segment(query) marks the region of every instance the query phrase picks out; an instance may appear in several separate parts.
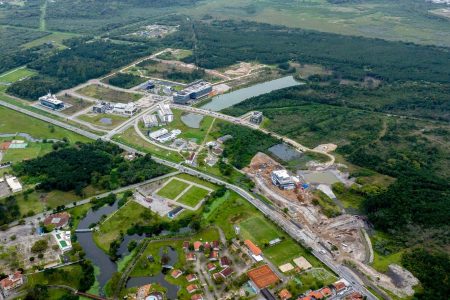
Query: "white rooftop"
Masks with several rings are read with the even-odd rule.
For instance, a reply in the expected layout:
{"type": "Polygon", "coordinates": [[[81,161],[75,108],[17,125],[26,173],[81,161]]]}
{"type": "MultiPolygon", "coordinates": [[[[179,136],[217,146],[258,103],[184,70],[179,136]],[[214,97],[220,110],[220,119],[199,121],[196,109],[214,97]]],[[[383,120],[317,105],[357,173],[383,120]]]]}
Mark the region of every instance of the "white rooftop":
{"type": "Polygon", "coordinates": [[[57,99],[55,95],[53,95],[50,93],[48,93],[48,94],[39,98],[39,101],[45,101],[56,105],[60,104],[64,103],[63,102],[57,99]]]}
{"type": "Polygon", "coordinates": [[[288,170],[275,170],[277,171],[273,171],[273,174],[279,178],[282,179],[287,180],[291,178],[287,171],[288,170]]]}

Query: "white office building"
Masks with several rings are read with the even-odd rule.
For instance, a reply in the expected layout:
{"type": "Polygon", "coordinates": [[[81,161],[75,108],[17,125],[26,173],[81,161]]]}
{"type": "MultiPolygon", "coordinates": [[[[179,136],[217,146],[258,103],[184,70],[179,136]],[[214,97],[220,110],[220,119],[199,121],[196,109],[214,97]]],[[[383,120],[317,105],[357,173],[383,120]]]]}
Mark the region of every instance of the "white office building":
{"type": "Polygon", "coordinates": [[[172,111],[171,110],[169,105],[167,104],[159,104],[158,115],[162,123],[166,124],[170,123],[174,120],[174,116],[172,111]]]}
{"type": "Polygon", "coordinates": [[[156,115],[144,115],[142,118],[144,125],[147,128],[155,127],[159,125],[158,119],[157,119],[156,115]]]}
{"type": "Polygon", "coordinates": [[[277,186],[281,189],[287,190],[291,190],[295,188],[295,183],[291,176],[290,176],[286,170],[276,170],[271,173],[271,175],[272,183],[277,186]]]}

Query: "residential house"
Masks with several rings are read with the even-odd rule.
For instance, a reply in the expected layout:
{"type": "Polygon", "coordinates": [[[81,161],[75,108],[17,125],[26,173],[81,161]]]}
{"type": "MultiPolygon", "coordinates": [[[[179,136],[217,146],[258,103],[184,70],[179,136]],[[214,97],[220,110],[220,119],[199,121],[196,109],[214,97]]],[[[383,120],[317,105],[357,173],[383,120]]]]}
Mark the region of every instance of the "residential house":
{"type": "Polygon", "coordinates": [[[198,280],[198,277],[194,274],[190,274],[186,276],[186,279],[188,282],[192,282],[198,280]]]}
{"type": "Polygon", "coordinates": [[[186,253],[186,261],[190,262],[195,261],[196,261],[196,254],[193,252],[188,252],[190,253],[186,253]]]}
{"type": "Polygon", "coordinates": [[[211,263],[209,263],[208,262],[207,267],[208,272],[212,272],[213,271],[217,268],[215,264],[211,263]]]}
{"type": "Polygon", "coordinates": [[[221,276],[226,279],[227,278],[231,276],[234,272],[232,268],[228,267],[224,269],[220,272],[220,274],[221,276]]]}
{"type": "Polygon", "coordinates": [[[288,300],[292,298],[292,294],[286,289],[281,290],[278,294],[278,296],[279,296],[281,300],[288,300]]]}
{"type": "Polygon", "coordinates": [[[220,249],[220,245],[219,241],[213,241],[212,244],[212,249],[216,251],[219,251],[220,249]]]}
{"type": "Polygon", "coordinates": [[[189,241],[185,241],[184,240],[183,245],[182,247],[185,252],[189,251],[190,243],[189,241]]]}
{"type": "Polygon", "coordinates": [[[222,256],[220,259],[220,265],[223,269],[224,267],[228,267],[232,264],[231,263],[230,259],[226,256],[222,256]]]}
{"type": "Polygon", "coordinates": [[[209,260],[212,261],[217,261],[219,258],[219,252],[217,251],[211,251],[209,256],[209,260]]]}
{"type": "Polygon", "coordinates": [[[71,217],[69,213],[65,212],[61,212],[59,213],[51,214],[44,219],[43,224],[46,226],[52,226],[57,229],[63,228],[67,226],[71,217]]]}
{"type": "Polygon", "coordinates": [[[325,287],[320,290],[320,291],[324,297],[329,297],[333,295],[333,294],[332,290],[328,287],[325,287]]]}
{"type": "Polygon", "coordinates": [[[323,299],[325,297],[318,291],[312,291],[308,293],[308,296],[312,297],[317,300],[323,299]]]}
{"type": "Polygon", "coordinates": [[[174,269],[173,271],[172,269],[171,275],[172,277],[176,279],[176,278],[180,277],[183,273],[182,271],[178,269],[174,269]]]}
{"type": "Polygon", "coordinates": [[[7,277],[3,279],[0,281],[0,285],[1,291],[5,297],[11,293],[14,289],[22,285],[23,285],[24,281],[23,276],[21,272],[16,272],[12,274],[11,274],[7,277]]]}
{"type": "Polygon", "coordinates": [[[198,250],[199,252],[202,246],[202,242],[198,241],[195,241],[193,245],[194,245],[194,251],[198,252],[198,250]]]}
{"type": "Polygon", "coordinates": [[[191,296],[191,300],[203,300],[204,298],[203,294],[195,294],[191,296]]]}
{"type": "Polygon", "coordinates": [[[188,285],[186,288],[188,292],[189,293],[191,294],[195,292],[199,289],[198,285],[194,284],[190,284],[192,285],[188,285]]]}
{"type": "Polygon", "coordinates": [[[333,285],[333,286],[336,291],[336,293],[338,293],[345,290],[347,288],[348,282],[344,280],[342,280],[335,282],[333,285]]]}

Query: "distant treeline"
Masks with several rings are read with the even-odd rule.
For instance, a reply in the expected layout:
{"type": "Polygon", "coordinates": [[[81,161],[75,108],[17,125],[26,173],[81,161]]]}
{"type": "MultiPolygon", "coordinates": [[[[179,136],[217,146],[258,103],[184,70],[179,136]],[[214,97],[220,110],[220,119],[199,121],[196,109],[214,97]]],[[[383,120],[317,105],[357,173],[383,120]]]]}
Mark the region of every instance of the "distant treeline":
{"type": "Polygon", "coordinates": [[[138,85],[146,81],[146,79],[142,77],[136,75],[124,73],[120,73],[116,75],[115,76],[108,79],[108,83],[114,86],[115,86],[127,89],[138,85]]]}
{"type": "MultiPolygon", "coordinates": [[[[359,80],[368,75],[388,81],[403,80],[422,80],[436,82],[450,82],[450,53],[449,49],[430,46],[417,45],[411,43],[397,42],[303,30],[250,22],[223,21],[195,22],[193,28],[196,39],[194,55],[184,60],[197,63],[201,67],[211,68],[224,67],[240,61],[256,61],[269,64],[281,63],[291,59],[305,63],[313,63],[320,64],[333,69],[337,75],[347,78],[359,80]]],[[[192,45],[192,33],[179,32],[178,36],[184,35],[184,40],[187,46],[192,45]]]]}
{"type": "Polygon", "coordinates": [[[110,190],[142,181],[168,173],[170,169],[153,161],[149,155],[137,158],[131,161],[125,160],[122,156],[122,150],[116,145],[100,141],[97,141],[89,144],[78,143],[75,147],[69,147],[49,153],[41,157],[15,164],[13,167],[14,172],[26,182],[31,183],[38,183],[38,188],[45,190],[56,190],[69,191],[73,190],[81,196],[83,188],[91,184],[100,188],[110,190]]]}
{"type": "Polygon", "coordinates": [[[28,64],[28,67],[38,71],[40,75],[21,81],[15,83],[8,88],[8,92],[19,97],[34,100],[49,91],[56,92],[63,89],[69,88],[93,78],[96,78],[109,72],[114,69],[127,64],[140,57],[150,54],[154,48],[149,46],[139,45],[127,45],[114,43],[107,41],[95,41],[89,42],[84,39],[73,39],[68,44],[69,48],[51,56],[44,56],[28,64]]]}

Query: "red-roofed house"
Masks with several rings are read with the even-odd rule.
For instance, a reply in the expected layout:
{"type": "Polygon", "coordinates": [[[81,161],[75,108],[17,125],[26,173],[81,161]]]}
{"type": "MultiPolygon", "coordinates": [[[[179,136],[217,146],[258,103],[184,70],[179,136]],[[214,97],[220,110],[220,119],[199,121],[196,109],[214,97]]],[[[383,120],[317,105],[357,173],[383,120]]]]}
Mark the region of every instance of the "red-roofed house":
{"type": "Polygon", "coordinates": [[[14,274],[10,274],[7,278],[2,279],[0,282],[0,287],[4,294],[7,295],[14,289],[20,286],[24,283],[23,280],[23,275],[19,272],[15,272],[14,274]]]}
{"type": "Polygon", "coordinates": [[[227,256],[224,256],[220,258],[220,265],[222,268],[227,267],[231,265],[231,261],[230,260],[227,256]]]}
{"type": "Polygon", "coordinates": [[[204,298],[203,294],[195,294],[191,296],[191,300],[203,300],[204,298]]]}
{"type": "Polygon", "coordinates": [[[185,241],[184,240],[183,245],[182,247],[184,251],[188,251],[189,249],[190,243],[189,241],[185,241]]]}
{"type": "Polygon", "coordinates": [[[321,299],[325,298],[324,297],[319,291],[312,291],[307,295],[313,297],[318,300],[321,299]]]}
{"type": "Polygon", "coordinates": [[[213,250],[218,251],[220,250],[220,245],[219,241],[214,241],[213,240],[212,245],[213,250]]]}
{"type": "Polygon", "coordinates": [[[186,276],[186,279],[188,282],[192,282],[197,280],[198,279],[196,275],[194,274],[190,274],[186,276]]]}
{"type": "Polygon", "coordinates": [[[324,297],[328,297],[332,296],[333,293],[332,292],[330,288],[329,287],[325,287],[320,290],[320,291],[324,297]]]}
{"type": "Polygon", "coordinates": [[[292,294],[286,289],[284,289],[280,291],[278,295],[279,296],[281,300],[288,300],[292,298],[292,294]]]}
{"type": "Polygon", "coordinates": [[[217,261],[219,259],[219,255],[218,251],[211,251],[209,256],[209,260],[212,261],[217,261]]]}
{"type": "Polygon", "coordinates": [[[253,255],[257,256],[261,255],[262,252],[260,248],[256,246],[253,242],[249,240],[245,240],[244,242],[247,247],[251,252],[253,255]]]}
{"type": "Polygon", "coordinates": [[[216,265],[212,263],[208,263],[207,266],[208,271],[210,272],[215,270],[216,269],[216,265]]]}
{"type": "Polygon", "coordinates": [[[227,278],[233,274],[234,272],[232,268],[228,267],[224,269],[220,272],[220,273],[222,277],[227,278]]]}
{"type": "Polygon", "coordinates": [[[199,252],[202,245],[202,242],[198,241],[195,241],[193,245],[194,245],[194,251],[198,252],[198,250],[199,252]]]}
{"type": "Polygon", "coordinates": [[[305,296],[305,297],[298,298],[297,300],[313,300],[313,298],[309,296],[305,296]]]}
{"type": "Polygon", "coordinates": [[[194,252],[188,252],[190,253],[186,253],[186,261],[196,261],[196,256],[194,252]]]}
{"type": "Polygon", "coordinates": [[[205,242],[204,245],[203,244],[205,250],[209,250],[211,248],[211,244],[209,242],[205,242]]]}
{"type": "Polygon", "coordinates": [[[176,279],[176,278],[180,277],[183,273],[182,271],[178,269],[174,269],[171,273],[171,276],[176,279]]]}
{"type": "Polygon", "coordinates": [[[333,285],[337,293],[338,292],[339,292],[345,289],[346,289],[346,284],[344,282],[340,281],[336,282],[333,285]]]}
{"type": "Polygon", "coordinates": [[[344,299],[349,300],[361,300],[365,298],[358,292],[353,292],[353,293],[349,295],[344,299]]]}
{"type": "Polygon", "coordinates": [[[52,214],[46,217],[43,222],[45,226],[54,226],[54,228],[62,228],[68,225],[68,223],[70,219],[70,214],[66,212],[62,212],[58,213],[52,214]]]}
{"type": "Polygon", "coordinates": [[[195,284],[190,284],[192,285],[188,285],[186,288],[188,292],[189,293],[191,294],[197,291],[200,288],[195,284]]]}

